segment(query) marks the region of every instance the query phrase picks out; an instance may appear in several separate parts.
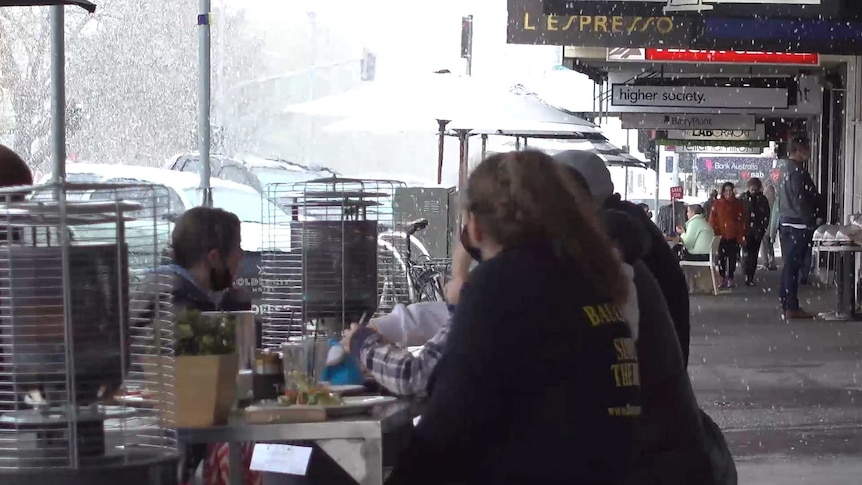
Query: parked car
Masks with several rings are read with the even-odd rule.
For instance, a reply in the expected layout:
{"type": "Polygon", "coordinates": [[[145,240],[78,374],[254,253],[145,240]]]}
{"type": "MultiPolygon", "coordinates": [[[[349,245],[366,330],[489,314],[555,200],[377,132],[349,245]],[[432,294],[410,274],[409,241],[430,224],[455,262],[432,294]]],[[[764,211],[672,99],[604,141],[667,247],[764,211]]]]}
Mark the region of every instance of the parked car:
{"type": "MultiPolygon", "coordinates": [[[[144,208],[133,215],[137,220],[126,226],[126,232],[135,231],[135,225],[145,226],[152,240],[152,221],[155,216],[169,222],[172,230],[172,222],[187,209],[200,205],[203,199],[199,186],[199,175],[190,173],[182,173],[156,168],[120,165],[80,164],[68,164],[67,169],[67,179],[76,179],[79,174],[87,174],[87,182],[127,184],[148,184],[161,185],[167,187],[166,200],[144,200],[151,197],[150,193],[136,193],[131,189],[123,189],[122,199],[144,203],[144,208]],[[161,212],[154,215],[153,209],[161,212]]],[[[211,181],[213,206],[235,213],[242,222],[242,246],[245,251],[258,252],[270,246],[274,241],[280,244],[279,250],[289,250],[289,216],[280,208],[268,201],[264,200],[258,192],[246,186],[215,178],[211,181]],[[272,227],[276,227],[277,234],[271,234],[272,227]]],[[[115,191],[105,190],[74,193],[72,199],[88,201],[103,200],[115,200],[118,196],[115,191]]],[[[44,200],[54,198],[50,190],[34,192],[32,200],[44,200]]],[[[126,238],[132,240],[131,235],[126,238]]]]}
{"type": "MultiPolygon", "coordinates": [[[[321,167],[311,167],[279,159],[270,159],[247,155],[232,157],[221,155],[211,155],[211,174],[213,178],[226,180],[250,187],[261,193],[265,193],[267,185],[278,184],[291,184],[310,180],[337,176],[337,172],[321,167]]],[[[195,153],[177,155],[169,160],[165,168],[176,171],[200,173],[201,167],[199,154],[195,153]]]]}

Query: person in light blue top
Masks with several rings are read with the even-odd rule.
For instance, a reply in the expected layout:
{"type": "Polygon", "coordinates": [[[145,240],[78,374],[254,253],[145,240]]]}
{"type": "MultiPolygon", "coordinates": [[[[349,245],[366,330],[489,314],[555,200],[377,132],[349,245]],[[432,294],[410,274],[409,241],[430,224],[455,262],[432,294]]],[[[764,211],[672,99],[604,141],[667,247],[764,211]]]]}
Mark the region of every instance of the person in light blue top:
{"type": "Polygon", "coordinates": [[[714,237],[714,231],[704,216],[704,208],[698,204],[688,205],[687,212],[688,219],[684,227],[678,227],[677,230],[680,234],[680,239],[682,243],[681,254],[680,256],[682,260],[691,261],[708,261],[714,237]]]}

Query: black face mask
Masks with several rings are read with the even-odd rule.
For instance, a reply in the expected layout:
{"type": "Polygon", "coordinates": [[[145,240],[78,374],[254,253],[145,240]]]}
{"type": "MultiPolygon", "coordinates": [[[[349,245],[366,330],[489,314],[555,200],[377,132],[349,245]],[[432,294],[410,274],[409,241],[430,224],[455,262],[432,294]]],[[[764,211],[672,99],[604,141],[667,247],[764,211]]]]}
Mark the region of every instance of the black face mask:
{"type": "Polygon", "coordinates": [[[466,224],[461,229],[460,237],[460,241],[463,247],[466,251],[475,261],[480,262],[482,261],[482,255],[480,250],[472,245],[470,239],[466,224]]]}
{"type": "Polygon", "coordinates": [[[210,267],[210,283],[212,291],[217,292],[230,288],[233,284],[233,276],[228,268],[226,263],[222,260],[223,269],[221,272],[214,267],[210,267]]]}

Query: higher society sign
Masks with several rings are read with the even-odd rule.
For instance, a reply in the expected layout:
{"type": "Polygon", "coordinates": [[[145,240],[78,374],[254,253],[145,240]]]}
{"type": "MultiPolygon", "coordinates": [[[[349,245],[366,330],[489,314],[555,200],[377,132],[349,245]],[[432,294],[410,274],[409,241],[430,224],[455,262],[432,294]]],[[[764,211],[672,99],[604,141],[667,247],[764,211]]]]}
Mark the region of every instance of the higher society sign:
{"type": "Polygon", "coordinates": [[[764,108],[785,109],[789,107],[789,96],[787,88],[741,87],[664,86],[613,84],[612,89],[611,106],[618,107],[638,108],[644,107],[685,108],[739,108],[760,109],[764,108]]]}

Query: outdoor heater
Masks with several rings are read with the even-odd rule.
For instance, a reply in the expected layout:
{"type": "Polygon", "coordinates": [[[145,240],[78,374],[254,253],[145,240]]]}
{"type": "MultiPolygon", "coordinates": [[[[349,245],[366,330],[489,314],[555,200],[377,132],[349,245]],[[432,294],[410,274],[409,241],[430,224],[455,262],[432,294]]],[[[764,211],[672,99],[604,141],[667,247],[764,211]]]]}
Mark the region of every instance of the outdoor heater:
{"type": "Polygon", "coordinates": [[[397,182],[332,178],[292,184],[278,184],[269,186],[266,198],[276,202],[278,213],[265,215],[270,237],[262,257],[265,302],[271,310],[264,318],[263,333],[264,346],[276,347],[290,337],[305,336],[310,332],[322,337],[338,335],[351,323],[389,309],[389,303],[381,305],[381,294],[390,291],[404,269],[398,262],[403,249],[401,239],[391,237],[396,224],[393,215],[394,191],[404,185],[397,182]]]}
{"type": "MultiPolygon", "coordinates": [[[[157,242],[164,223],[157,220],[134,220],[135,213],[159,213],[155,205],[167,199],[164,188],[142,186],[62,184],[46,188],[54,197],[30,200],[26,191],[11,189],[0,191],[0,417],[0,483],[6,485],[51,483],[84,484],[116,483],[150,485],[174,483],[176,465],[175,438],[164,410],[168,409],[169,397],[163,394],[138,410],[121,399],[126,387],[147,388],[147,381],[171,379],[170,374],[147,375],[142,364],[151,356],[171,357],[170,319],[160,320],[166,309],[146,308],[146,315],[133,309],[130,287],[131,274],[158,264],[157,242]],[[136,203],[123,201],[129,193],[138,194],[136,203]],[[140,193],[152,195],[141,202],[140,193]],[[130,259],[139,267],[130,269],[130,259]]],[[[153,285],[151,294],[167,290],[153,285]]]]}

